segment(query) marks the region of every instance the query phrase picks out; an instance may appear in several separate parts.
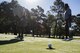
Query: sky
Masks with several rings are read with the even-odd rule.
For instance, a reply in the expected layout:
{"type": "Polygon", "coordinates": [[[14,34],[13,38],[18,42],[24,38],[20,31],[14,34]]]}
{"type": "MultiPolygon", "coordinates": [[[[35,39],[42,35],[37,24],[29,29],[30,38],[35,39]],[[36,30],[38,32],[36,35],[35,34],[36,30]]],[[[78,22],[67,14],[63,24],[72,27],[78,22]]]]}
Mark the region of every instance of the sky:
{"type": "MultiPolygon", "coordinates": [[[[50,11],[50,6],[52,6],[54,1],[56,0],[17,0],[21,6],[22,6],[30,10],[32,8],[36,8],[37,5],[41,6],[45,11],[46,13],[49,9],[50,11]]],[[[72,11],[72,14],[75,15],[80,14],[80,5],[79,7],[80,3],[80,0],[61,0],[65,3],[68,3],[72,11]]],[[[12,0],[0,0],[0,4],[2,1],[6,1],[10,2],[12,0]]]]}

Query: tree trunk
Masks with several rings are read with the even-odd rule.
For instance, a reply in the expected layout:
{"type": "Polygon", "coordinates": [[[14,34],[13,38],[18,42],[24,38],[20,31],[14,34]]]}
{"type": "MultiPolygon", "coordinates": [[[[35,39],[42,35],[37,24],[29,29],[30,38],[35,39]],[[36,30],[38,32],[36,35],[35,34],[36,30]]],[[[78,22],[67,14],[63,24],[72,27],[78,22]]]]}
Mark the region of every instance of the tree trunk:
{"type": "Polygon", "coordinates": [[[49,27],[49,39],[51,36],[51,27],[49,27]]]}

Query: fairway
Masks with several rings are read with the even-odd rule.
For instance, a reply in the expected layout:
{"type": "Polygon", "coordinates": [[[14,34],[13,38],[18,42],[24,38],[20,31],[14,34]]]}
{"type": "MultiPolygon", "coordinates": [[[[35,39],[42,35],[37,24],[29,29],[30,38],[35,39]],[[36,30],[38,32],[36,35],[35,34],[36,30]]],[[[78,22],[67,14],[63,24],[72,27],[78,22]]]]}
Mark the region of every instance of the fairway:
{"type": "Polygon", "coordinates": [[[36,37],[35,38],[33,37],[26,37],[25,36],[24,41],[18,41],[13,43],[9,43],[1,44],[1,41],[7,40],[7,41],[11,39],[14,39],[15,36],[14,35],[12,36],[13,35],[8,35],[0,34],[0,53],[80,53],[80,39],[75,39],[71,41],[64,41],[60,39],[46,38],[42,38],[38,37],[40,38],[36,37]],[[50,49],[52,50],[48,49],[48,43],[51,43],[54,49],[50,49]],[[4,36],[3,37],[3,35],[4,35],[4,36]]]}

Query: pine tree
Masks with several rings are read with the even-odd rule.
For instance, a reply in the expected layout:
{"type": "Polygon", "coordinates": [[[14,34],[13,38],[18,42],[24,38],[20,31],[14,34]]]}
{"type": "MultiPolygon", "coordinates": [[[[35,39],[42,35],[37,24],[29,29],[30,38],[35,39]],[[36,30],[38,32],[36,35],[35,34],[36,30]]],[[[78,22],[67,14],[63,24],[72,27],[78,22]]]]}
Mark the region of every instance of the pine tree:
{"type": "MultiPolygon", "coordinates": [[[[62,0],[56,0],[54,1],[53,6],[51,6],[51,11],[57,15],[55,17],[56,17],[56,21],[55,21],[55,29],[54,29],[54,35],[58,35],[58,32],[59,30],[57,30],[58,29],[58,27],[61,27],[62,24],[61,23],[62,23],[62,20],[65,20],[63,19],[63,16],[62,16],[64,12],[64,2],[62,0]],[[61,22],[61,23],[60,22],[61,22]]],[[[60,28],[59,28],[60,29],[60,28]]]]}

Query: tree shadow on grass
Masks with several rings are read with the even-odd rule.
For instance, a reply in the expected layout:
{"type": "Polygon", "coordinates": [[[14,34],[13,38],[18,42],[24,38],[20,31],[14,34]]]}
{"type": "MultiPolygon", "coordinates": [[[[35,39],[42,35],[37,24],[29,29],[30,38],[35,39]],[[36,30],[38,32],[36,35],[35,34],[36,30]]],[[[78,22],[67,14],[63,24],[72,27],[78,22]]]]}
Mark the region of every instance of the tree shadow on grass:
{"type": "Polygon", "coordinates": [[[9,40],[0,40],[0,45],[4,45],[9,44],[20,42],[21,41],[16,39],[13,39],[9,40]]]}

